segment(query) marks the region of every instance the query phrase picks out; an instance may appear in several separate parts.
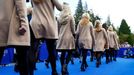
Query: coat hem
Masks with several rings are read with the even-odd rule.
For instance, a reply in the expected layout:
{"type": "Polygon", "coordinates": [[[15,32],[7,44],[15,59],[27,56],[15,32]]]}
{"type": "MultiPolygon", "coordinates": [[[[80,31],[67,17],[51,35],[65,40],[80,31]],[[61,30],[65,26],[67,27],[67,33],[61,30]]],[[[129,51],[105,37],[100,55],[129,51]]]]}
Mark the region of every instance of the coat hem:
{"type": "Polygon", "coordinates": [[[36,39],[56,39],[57,41],[58,37],[36,37],[36,39]]]}
{"type": "Polygon", "coordinates": [[[5,43],[0,43],[0,47],[4,47],[8,45],[5,43]]]}
{"type": "Polygon", "coordinates": [[[17,42],[13,42],[15,43],[9,43],[6,45],[11,46],[30,46],[30,43],[26,42],[20,42],[22,43],[17,42]]]}

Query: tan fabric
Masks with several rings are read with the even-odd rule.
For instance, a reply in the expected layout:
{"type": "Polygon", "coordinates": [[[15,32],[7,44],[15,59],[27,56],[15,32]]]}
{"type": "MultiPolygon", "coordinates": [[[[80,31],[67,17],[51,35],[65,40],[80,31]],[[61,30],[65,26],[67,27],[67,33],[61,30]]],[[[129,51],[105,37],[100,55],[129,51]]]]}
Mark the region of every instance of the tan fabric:
{"type": "Polygon", "coordinates": [[[68,19],[67,18],[65,18],[66,19],[66,22],[65,21],[63,26],[63,22],[58,22],[60,26],[59,27],[60,27],[59,38],[57,42],[57,46],[56,46],[56,49],[61,49],[61,50],[71,50],[71,49],[75,49],[75,40],[74,40],[73,34],[75,34],[75,21],[74,21],[74,18],[71,15],[68,16],[68,19]],[[66,23],[66,24],[65,24],[66,23]]]}
{"type": "Polygon", "coordinates": [[[25,0],[0,0],[0,46],[14,45],[25,46],[30,46],[30,35],[28,23],[27,18],[26,11],[25,0]],[[26,26],[26,33],[24,35],[20,35],[19,31],[18,33],[19,27],[22,25],[26,26]],[[16,3],[16,7],[15,5],[16,3]]]}
{"type": "Polygon", "coordinates": [[[100,28],[102,29],[100,31],[96,31],[96,28],[95,31],[95,43],[96,41],[94,50],[95,52],[98,51],[104,51],[106,49],[104,49],[106,45],[107,47],[105,48],[108,48],[108,37],[106,32],[104,28],[100,28]]]}
{"type": "Polygon", "coordinates": [[[55,6],[58,10],[62,10],[62,7],[57,0],[44,0],[43,3],[38,4],[34,4],[33,2],[33,9],[32,13],[31,26],[35,36],[35,38],[39,39],[39,38],[54,39],[58,39],[58,29],[54,15],[54,8],[55,6]]]}
{"type": "Polygon", "coordinates": [[[109,48],[114,48],[118,49],[118,43],[117,38],[118,40],[117,36],[118,37],[116,33],[117,32],[111,31],[107,31],[108,33],[108,38],[109,44],[109,48]]]}
{"type": "Polygon", "coordinates": [[[76,33],[78,40],[78,44],[80,48],[83,47],[85,49],[92,49],[94,44],[95,44],[95,42],[94,31],[93,26],[91,22],[87,25],[83,25],[79,24],[78,25],[76,33]]]}

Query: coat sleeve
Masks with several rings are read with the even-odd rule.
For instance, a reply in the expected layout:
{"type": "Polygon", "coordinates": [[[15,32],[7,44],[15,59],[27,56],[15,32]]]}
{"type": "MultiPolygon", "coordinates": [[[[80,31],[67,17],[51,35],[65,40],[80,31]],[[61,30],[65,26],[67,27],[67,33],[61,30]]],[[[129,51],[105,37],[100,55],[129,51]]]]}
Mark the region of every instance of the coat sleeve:
{"type": "Polygon", "coordinates": [[[114,33],[114,37],[113,35],[114,39],[116,46],[114,46],[118,49],[119,48],[118,43],[117,39],[118,41],[118,37],[115,31],[114,33]]]}
{"type": "Polygon", "coordinates": [[[59,18],[57,19],[58,31],[58,35],[60,33],[61,23],[59,22],[59,18]]]}
{"type": "Polygon", "coordinates": [[[20,20],[20,24],[21,26],[24,25],[28,25],[27,14],[26,4],[25,0],[13,0],[15,1],[16,11],[18,16],[20,20]]]}
{"type": "Polygon", "coordinates": [[[110,35],[108,30],[105,32],[107,33],[108,43],[108,49],[110,46],[110,35]]]}
{"type": "Polygon", "coordinates": [[[52,0],[53,3],[59,11],[62,11],[62,6],[59,2],[58,0],[52,0]]]}
{"type": "Polygon", "coordinates": [[[107,33],[105,29],[103,29],[105,40],[106,38],[106,46],[105,44],[106,47],[104,48],[108,49],[109,45],[108,41],[108,37],[107,33]]]}
{"type": "Polygon", "coordinates": [[[95,40],[95,36],[94,29],[92,23],[91,23],[90,27],[90,31],[93,42],[92,40],[92,47],[93,49],[96,44],[94,43],[96,43],[95,40]]]}
{"type": "Polygon", "coordinates": [[[80,28],[80,24],[78,24],[77,27],[77,29],[75,33],[77,37],[79,36],[80,28]]]}
{"type": "Polygon", "coordinates": [[[71,17],[70,27],[71,27],[72,34],[75,34],[75,24],[74,17],[71,17]]]}

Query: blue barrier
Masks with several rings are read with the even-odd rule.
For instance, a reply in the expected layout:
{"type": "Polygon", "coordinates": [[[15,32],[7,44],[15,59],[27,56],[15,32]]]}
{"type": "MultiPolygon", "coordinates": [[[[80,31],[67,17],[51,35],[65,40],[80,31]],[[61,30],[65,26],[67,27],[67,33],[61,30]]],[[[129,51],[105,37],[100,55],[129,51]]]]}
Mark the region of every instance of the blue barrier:
{"type": "Polygon", "coordinates": [[[14,48],[6,48],[4,51],[3,57],[1,63],[0,64],[9,64],[13,61],[14,53],[14,48]]]}
{"type": "MultiPolygon", "coordinates": [[[[12,63],[14,55],[14,48],[7,48],[6,50],[5,48],[4,54],[2,60],[0,64],[7,64],[12,63]]],[[[47,59],[48,57],[48,53],[45,41],[44,43],[40,45],[39,50],[39,60],[43,61],[47,59]]],[[[120,48],[120,50],[118,50],[118,55],[116,56],[120,57],[123,57],[124,55],[124,51],[128,49],[126,48],[120,48]]],[[[134,48],[130,48],[130,51],[131,49],[134,55],[134,48]]],[[[90,55],[90,53],[87,54],[90,55]]]]}
{"type": "Polygon", "coordinates": [[[39,60],[43,61],[47,59],[48,57],[48,53],[46,43],[44,41],[44,43],[40,45],[39,50],[39,60]]]}

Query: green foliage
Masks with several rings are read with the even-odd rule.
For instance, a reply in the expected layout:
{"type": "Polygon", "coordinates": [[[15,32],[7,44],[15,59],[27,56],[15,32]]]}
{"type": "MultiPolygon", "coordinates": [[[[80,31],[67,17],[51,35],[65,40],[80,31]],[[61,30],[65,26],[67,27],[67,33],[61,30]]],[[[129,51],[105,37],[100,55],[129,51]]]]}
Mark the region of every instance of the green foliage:
{"type": "Polygon", "coordinates": [[[131,32],[130,28],[127,23],[125,19],[123,19],[120,26],[119,31],[119,35],[120,33],[127,34],[131,34],[131,32]]]}
{"type": "Polygon", "coordinates": [[[134,45],[134,34],[132,34],[130,28],[127,23],[125,19],[122,19],[120,27],[118,31],[120,42],[121,43],[127,42],[131,45],[134,45]]]}
{"type": "Polygon", "coordinates": [[[77,8],[75,12],[75,20],[77,26],[79,22],[83,13],[83,9],[82,0],[79,0],[78,3],[77,8]]]}
{"type": "Polygon", "coordinates": [[[94,15],[93,11],[91,9],[89,12],[87,3],[86,1],[84,6],[83,8],[82,0],[79,0],[78,3],[78,4],[77,8],[75,12],[75,16],[76,28],[81,18],[83,13],[86,12],[90,14],[91,20],[91,21],[93,24],[94,25],[95,20],[100,20],[101,19],[98,15],[94,15]]]}
{"type": "Polygon", "coordinates": [[[92,10],[88,11],[89,15],[90,13],[91,21],[93,24],[93,26],[96,20],[101,20],[101,18],[97,15],[94,14],[92,10]]]}
{"type": "Polygon", "coordinates": [[[120,33],[119,38],[121,44],[125,42],[127,42],[128,36],[130,35],[126,34],[120,33]]]}
{"type": "Polygon", "coordinates": [[[127,40],[130,45],[133,46],[134,44],[134,34],[131,34],[129,35],[127,40]]]}

